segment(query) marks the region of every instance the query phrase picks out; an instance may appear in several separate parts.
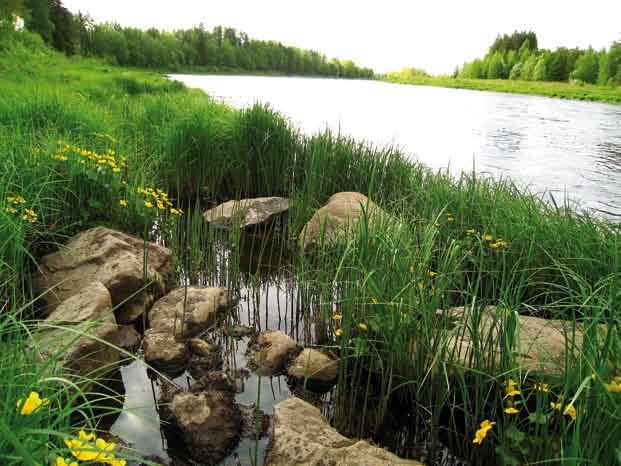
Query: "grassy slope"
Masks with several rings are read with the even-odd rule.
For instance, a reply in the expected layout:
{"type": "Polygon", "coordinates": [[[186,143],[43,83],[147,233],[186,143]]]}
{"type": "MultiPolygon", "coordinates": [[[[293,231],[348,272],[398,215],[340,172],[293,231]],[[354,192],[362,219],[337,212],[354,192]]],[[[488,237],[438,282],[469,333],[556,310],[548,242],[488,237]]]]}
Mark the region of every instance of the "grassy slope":
{"type": "Polygon", "coordinates": [[[405,80],[389,76],[384,79],[389,82],[393,82],[405,84],[426,85],[442,87],[524,94],[577,100],[594,101],[615,104],[621,104],[621,87],[611,87],[591,85],[587,84],[583,85],[559,82],[542,82],[528,81],[472,79],[441,77],[422,77],[405,80]]]}
{"type": "MultiPolygon", "coordinates": [[[[482,180],[468,174],[458,179],[432,173],[389,148],[374,149],[328,133],[304,138],[279,115],[259,105],[240,113],[151,73],[114,68],[92,60],[68,59],[45,49],[27,34],[0,53],[0,261],[0,296],[5,303],[3,341],[12,341],[0,358],[0,381],[12,381],[0,389],[0,420],[18,441],[0,435],[0,456],[3,464],[22,464],[17,445],[27,440],[35,464],[46,463],[49,452],[63,446],[59,436],[69,431],[68,415],[79,404],[55,403],[67,407],[38,418],[15,416],[14,400],[36,386],[48,397],[58,389],[41,382],[46,370],[29,356],[12,363],[15,354],[27,355],[19,320],[31,316],[29,274],[38,256],[80,229],[102,223],[140,234],[152,216],[135,189],[154,185],[170,192],[177,203],[188,209],[199,199],[203,205],[234,197],[278,194],[292,197],[291,229],[293,234],[334,191],[359,191],[368,194],[399,220],[395,225],[362,224],[360,233],[320,255],[319,262],[302,260],[296,268],[301,283],[323,296],[314,312],[330,322],[335,281],[342,284],[338,298],[346,338],[339,341],[341,354],[354,365],[347,391],[338,395],[339,426],[355,434],[363,424],[374,433],[381,432],[388,404],[397,397],[413,406],[413,424],[421,422],[475,463],[490,464],[496,444],[525,461],[547,460],[562,454],[568,465],[578,454],[598,464],[616,464],[616,453],[600,446],[620,442],[619,401],[598,382],[585,391],[581,384],[594,372],[609,380],[616,370],[604,362],[621,347],[617,333],[621,244],[618,228],[561,207],[555,208],[506,181],[482,180]],[[579,362],[571,361],[563,377],[552,377],[553,399],[577,397],[581,415],[575,424],[550,412],[545,398],[530,398],[530,412],[551,417],[544,425],[526,416],[504,417],[501,380],[508,375],[530,384],[529,376],[516,371],[514,358],[507,357],[499,367],[481,362],[455,380],[429,381],[428,375],[444,368],[437,342],[443,339],[434,310],[464,303],[501,304],[509,311],[523,312],[527,306],[544,315],[583,320],[591,329],[604,322],[612,331],[604,344],[588,349],[579,362]],[[64,153],[59,140],[86,150],[126,157],[128,166],[119,173],[83,166],[71,151],[64,153]],[[22,195],[39,218],[32,224],[5,210],[7,196],[22,195]],[[483,417],[498,420],[493,442],[473,449],[470,439],[483,417]],[[363,393],[364,406],[380,407],[365,419],[350,419],[351,413],[363,411],[353,393],[363,393]],[[379,393],[368,393],[366,367],[383,381],[379,393]],[[508,246],[493,250],[486,235],[507,240],[508,246]],[[516,445],[514,428],[526,434],[528,447],[516,445]],[[415,365],[410,357],[412,340],[419,342],[415,365]],[[448,431],[438,417],[452,412],[448,431]],[[368,335],[354,329],[362,322],[369,324],[368,335]],[[49,427],[53,432],[32,434],[35,427],[49,427]],[[121,207],[119,200],[128,199],[130,208],[121,207]]],[[[84,422],[96,422],[91,415],[84,422]]]]}

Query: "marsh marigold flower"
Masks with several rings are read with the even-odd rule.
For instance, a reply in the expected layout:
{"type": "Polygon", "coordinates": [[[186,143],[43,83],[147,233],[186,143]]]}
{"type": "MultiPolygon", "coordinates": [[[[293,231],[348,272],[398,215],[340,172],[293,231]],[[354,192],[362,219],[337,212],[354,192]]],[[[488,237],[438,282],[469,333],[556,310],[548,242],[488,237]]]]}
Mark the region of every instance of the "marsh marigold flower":
{"type": "Polygon", "coordinates": [[[506,390],[505,388],[506,397],[513,397],[519,395],[520,395],[521,392],[517,389],[517,384],[513,379],[509,378],[506,382],[506,390]]]}
{"type": "Polygon", "coordinates": [[[66,461],[63,457],[57,457],[55,463],[54,461],[54,466],[78,466],[78,463],[76,462],[72,462],[70,463],[66,461]]]}
{"type": "Polygon", "coordinates": [[[120,199],[122,200],[119,200],[119,205],[123,207],[128,207],[128,201],[124,199],[120,199]]]}
{"type": "Polygon", "coordinates": [[[358,327],[361,331],[365,331],[365,333],[368,329],[368,328],[367,324],[363,323],[359,323],[358,326],[358,327]]]}
{"type": "Polygon", "coordinates": [[[473,444],[481,444],[486,437],[488,433],[493,427],[497,422],[492,422],[488,420],[484,420],[484,421],[480,423],[480,428],[476,431],[475,436],[473,440],[473,444]]]}
{"type": "Polygon", "coordinates": [[[550,389],[550,385],[546,383],[536,383],[535,385],[535,389],[538,391],[546,393],[548,393],[550,389]]]}
{"type": "Polygon", "coordinates": [[[338,313],[335,313],[332,317],[333,320],[337,321],[341,321],[342,319],[342,314],[338,313]]]}
{"type": "Polygon", "coordinates": [[[343,333],[341,328],[335,330],[335,335],[338,337],[342,336],[343,333]]]}
{"type": "Polygon", "coordinates": [[[519,410],[514,407],[511,406],[504,409],[505,414],[510,415],[514,415],[519,413],[519,410]]]}
{"type": "Polygon", "coordinates": [[[21,398],[17,402],[17,409],[21,408],[20,413],[23,416],[27,416],[37,411],[40,407],[48,404],[48,399],[44,398],[40,398],[40,396],[37,392],[31,391],[28,396],[26,400],[22,403],[21,398]]]}

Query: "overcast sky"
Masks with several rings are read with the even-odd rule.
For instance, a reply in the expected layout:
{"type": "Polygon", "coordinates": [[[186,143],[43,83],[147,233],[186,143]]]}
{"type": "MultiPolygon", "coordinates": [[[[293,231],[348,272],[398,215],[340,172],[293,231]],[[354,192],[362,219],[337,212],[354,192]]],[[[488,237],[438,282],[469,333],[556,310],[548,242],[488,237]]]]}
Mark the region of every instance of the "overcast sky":
{"type": "Polygon", "coordinates": [[[191,27],[202,22],[209,28],[219,24],[247,32],[253,38],[277,40],[289,45],[318,50],[328,56],[354,60],[358,64],[383,72],[409,66],[420,67],[434,73],[450,73],[458,65],[483,55],[497,34],[532,28],[537,33],[541,47],[554,48],[558,46],[607,47],[612,41],[621,39],[621,0],[515,0],[510,2],[495,0],[373,0],[315,0],[311,1],[289,0],[63,0],[66,7],[73,11],[88,12],[97,21],[114,21],[126,26],[172,30],[191,27]]]}

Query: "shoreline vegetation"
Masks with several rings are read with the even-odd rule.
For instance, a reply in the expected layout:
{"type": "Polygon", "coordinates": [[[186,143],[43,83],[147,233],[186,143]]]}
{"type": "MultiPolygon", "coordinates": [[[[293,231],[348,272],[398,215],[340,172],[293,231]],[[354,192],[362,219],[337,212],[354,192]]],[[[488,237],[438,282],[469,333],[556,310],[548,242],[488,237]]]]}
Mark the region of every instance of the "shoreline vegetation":
{"type": "MultiPolygon", "coordinates": [[[[281,247],[291,256],[278,268],[289,273],[299,292],[301,316],[317,331],[317,348],[337,354],[339,377],[330,409],[332,424],[347,436],[371,439],[409,458],[446,449],[473,465],[560,464],[618,466],[621,441],[621,332],[621,230],[618,225],[561,204],[554,205],[506,180],[481,179],[474,172],[456,177],[426,168],[392,147],[378,148],[326,131],[306,137],[282,115],[262,104],[238,111],[154,73],[113,66],[99,59],[64,55],[48,48],[39,36],[28,32],[0,31],[0,350],[0,463],[7,466],[85,464],[123,465],[137,452],[118,452],[104,429],[103,415],[122,411],[122,394],[103,395],[104,380],[76,379],[63,365],[63,348],[42,359],[33,349],[32,336],[40,330],[42,311],[33,280],[45,256],[62,248],[75,234],[103,225],[138,237],[137,246],[156,239],[172,251],[174,286],[200,285],[205,275],[223,276],[229,289],[242,287],[240,232],[235,229],[224,238],[228,263],[217,262],[215,233],[204,225],[203,210],[228,200],[269,196],[287,197],[290,206],[281,247]],[[338,192],[362,193],[378,206],[356,204],[360,219],[349,231],[305,254],[298,246],[298,235],[318,210],[338,192]],[[535,320],[549,323],[557,345],[553,371],[522,363],[534,352],[545,358],[549,341],[525,348],[520,343],[534,331],[521,323],[535,320]]],[[[261,279],[251,274],[248,284],[261,279]]],[[[265,245],[257,244],[258,258],[265,245]]]]}
{"type": "Polygon", "coordinates": [[[529,95],[574,100],[598,102],[612,104],[621,104],[621,87],[601,86],[592,84],[557,82],[542,82],[511,80],[501,80],[477,79],[442,76],[404,76],[401,72],[387,74],[379,79],[391,83],[473,90],[529,95]]]}

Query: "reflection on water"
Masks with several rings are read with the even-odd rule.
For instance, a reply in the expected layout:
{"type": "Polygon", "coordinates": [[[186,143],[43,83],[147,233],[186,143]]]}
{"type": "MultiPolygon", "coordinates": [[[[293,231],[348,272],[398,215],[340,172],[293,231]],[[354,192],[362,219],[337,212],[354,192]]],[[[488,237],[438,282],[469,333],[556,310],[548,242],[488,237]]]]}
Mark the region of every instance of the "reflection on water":
{"type": "Polygon", "coordinates": [[[474,164],[478,172],[507,176],[538,193],[548,192],[559,193],[555,197],[562,199],[565,193],[584,208],[608,210],[621,215],[621,165],[619,148],[621,144],[621,108],[613,105],[510,94],[394,84],[381,82],[326,79],[242,76],[174,76],[190,86],[200,88],[234,106],[243,107],[258,101],[266,102],[290,117],[294,123],[310,134],[328,127],[360,139],[380,144],[395,144],[433,169],[449,169],[454,173],[471,170],[474,164]]]}

